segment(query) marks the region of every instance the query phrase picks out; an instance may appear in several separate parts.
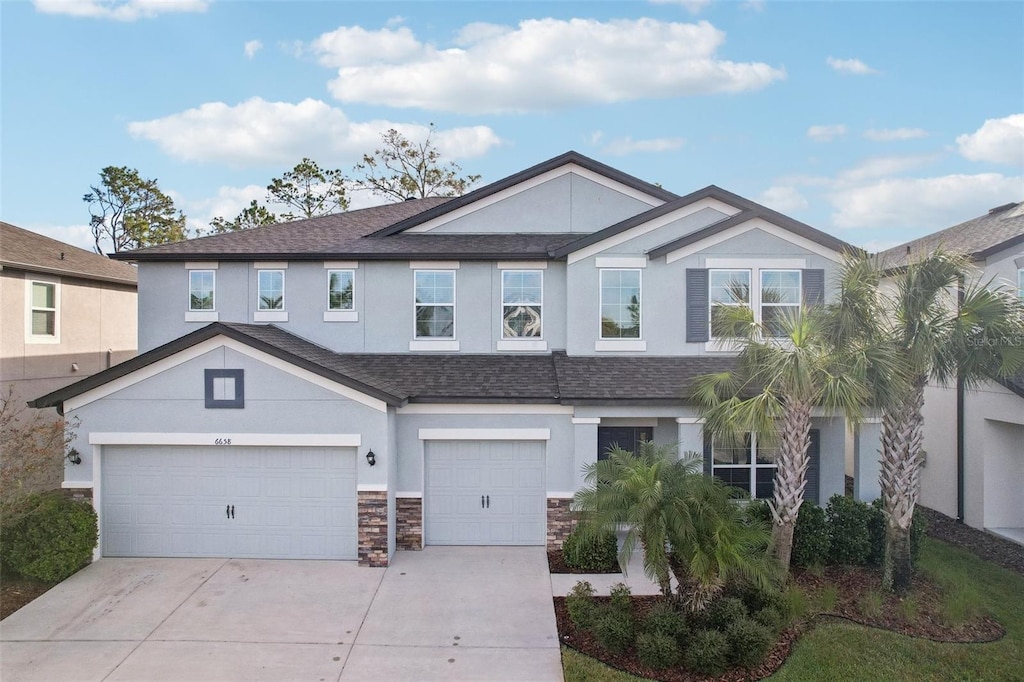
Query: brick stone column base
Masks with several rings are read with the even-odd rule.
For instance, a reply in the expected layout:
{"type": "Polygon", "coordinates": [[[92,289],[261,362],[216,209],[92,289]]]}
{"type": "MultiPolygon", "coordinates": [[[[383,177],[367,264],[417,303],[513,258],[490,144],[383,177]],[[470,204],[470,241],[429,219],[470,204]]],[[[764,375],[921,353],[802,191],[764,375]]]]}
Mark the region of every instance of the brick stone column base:
{"type": "Polygon", "coordinates": [[[93,488],[62,488],[61,491],[64,497],[73,501],[86,502],[92,502],[93,498],[93,488]]]}
{"type": "Polygon", "coordinates": [[[423,546],[423,531],[422,498],[409,498],[401,497],[396,499],[396,548],[403,550],[421,550],[423,546]]]}
{"type": "Polygon", "coordinates": [[[387,493],[383,491],[358,491],[357,496],[358,543],[358,562],[360,566],[377,567],[386,567],[388,563],[388,516],[387,493]]]}
{"type": "Polygon", "coordinates": [[[572,500],[568,498],[547,498],[547,549],[552,550],[561,548],[564,541],[575,526],[575,518],[570,508],[572,500]]]}

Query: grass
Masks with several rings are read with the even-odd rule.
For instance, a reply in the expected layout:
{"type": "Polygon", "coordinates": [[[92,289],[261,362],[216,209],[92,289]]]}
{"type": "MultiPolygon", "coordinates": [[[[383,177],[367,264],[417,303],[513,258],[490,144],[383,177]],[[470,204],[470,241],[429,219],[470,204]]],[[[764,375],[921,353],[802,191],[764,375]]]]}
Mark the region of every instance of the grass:
{"type": "MultiPolygon", "coordinates": [[[[919,569],[950,590],[945,617],[962,622],[975,613],[987,613],[996,618],[1008,633],[1001,641],[985,644],[942,644],[860,626],[842,621],[822,622],[801,638],[785,665],[770,678],[774,682],[872,680],[883,681],[1024,680],[1024,576],[983,561],[965,551],[928,538],[924,546],[919,569]]],[[[635,682],[638,678],[622,673],[569,649],[563,648],[563,667],[566,682],[635,682]]]]}

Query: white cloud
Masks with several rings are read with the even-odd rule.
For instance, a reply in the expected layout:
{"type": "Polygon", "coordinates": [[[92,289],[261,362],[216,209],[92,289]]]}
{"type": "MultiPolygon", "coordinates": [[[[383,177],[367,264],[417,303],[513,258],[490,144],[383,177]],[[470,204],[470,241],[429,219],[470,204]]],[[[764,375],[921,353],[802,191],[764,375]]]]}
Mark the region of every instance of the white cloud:
{"type": "Polygon", "coordinates": [[[33,0],[37,11],[48,14],[57,14],[77,17],[100,18],[129,22],[144,18],[153,18],[161,14],[170,13],[205,12],[209,5],[207,0],[33,0]]]}
{"type": "Polygon", "coordinates": [[[633,140],[630,136],[614,139],[605,144],[602,150],[605,154],[613,156],[621,156],[639,152],[660,152],[676,150],[682,147],[685,143],[685,139],[680,137],[660,138],[655,138],[640,140],[633,140]]]}
{"type": "Polygon", "coordinates": [[[975,133],[959,135],[956,139],[960,154],[970,160],[996,163],[1019,166],[1024,166],[1024,113],[1007,116],[1000,119],[988,119],[975,133]]]}
{"type": "Polygon", "coordinates": [[[89,224],[73,225],[50,225],[19,225],[25,229],[91,252],[95,252],[95,244],[89,224]]]}
{"type": "Polygon", "coordinates": [[[919,128],[899,128],[895,129],[870,129],[864,132],[863,137],[870,140],[879,142],[892,141],[900,141],[925,138],[929,135],[926,130],[919,128]]]}
{"type": "MultiPolygon", "coordinates": [[[[381,133],[393,127],[410,139],[423,139],[428,129],[425,125],[378,120],[356,122],[349,120],[343,111],[318,100],[308,98],[299,103],[271,102],[255,97],[233,106],[220,102],[205,103],[198,107],[157,119],[129,123],[128,130],[133,137],[154,141],[166,154],[182,160],[226,163],[237,166],[264,165],[291,166],[306,155],[325,165],[349,163],[378,147],[381,133]]],[[[437,130],[433,139],[446,158],[461,159],[481,156],[501,142],[496,133],[486,125],[437,130]]]]}
{"type": "Polygon", "coordinates": [[[523,21],[516,28],[487,24],[469,24],[457,33],[452,47],[421,43],[407,27],[367,30],[360,27],[343,27],[322,35],[304,48],[326,65],[338,68],[338,77],[328,84],[331,94],[340,101],[451,111],[467,114],[551,110],[579,105],[757,90],[786,77],[784,69],[757,62],[735,62],[719,59],[716,54],[726,35],[707,21],[687,24],[649,19],[600,21],[589,19],[560,20],[548,18],[523,21]]]}
{"type": "Polygon", "coordinates": [[[747,0],[741,4],[741,8],[746,11],[763,12],[766,4],[765,0],[747,0]]]}
{"type": "Polygon", "coordinates": [[[761,193],[757,200],[757,202],[782,213],[788,213],[806,209],[809,205],[807,200],[795,187],[787,186],[773,186],[761,193]]]}
{"type": "Polygon", "coordinates": [[[649,0],[653,4],[670,4],[682,6],[692,14],[697,14],[706,8],[711,4],[711,0],[649,0]]]}
{"type": "Polygon", "coordinates": [[[1009,177],[994,173],[971,175],[958,174],[938,177],[885,179],[865,185],[848,187],[832,193],[830,197],[834,207],[833,224],[840,229],[898,227],[903,228],[920,227],[933,231],[986,212],[990,207],[1013,201],[1019,201],[1024,192],[1024,177],[1009,177]]]}
{"type": "Polygon", "coordinates": [[[259,50],[263,48],[263,43],[257,39],[244,42],[244,53],[247,58],[252,59],[259,50]]]}
{"type": "Polygon", "coordinates": [[[826,61],[831,68],[842,73],[857,75],[866,75],[879,73],[859,59],[839,59],[829,56],[826,61]]]}
{"type": "Polygon", "coordinates": [[[818,125],[810,126],[806,132],[807,137],[817,142],[829,142],[836,138],[845,136],[847,132],[847,127],[842,124],[836,124],[832,125],[818,125]]]}
{"type": "Polygon", "coordinates": [[[858,183],[899,174],[909,170],[923,166],[937,160],[938,155],[931,154],[879,157],[872,157],[862,160],[854,166],[839,172],[837,179],[839,185],[858,183]]]}

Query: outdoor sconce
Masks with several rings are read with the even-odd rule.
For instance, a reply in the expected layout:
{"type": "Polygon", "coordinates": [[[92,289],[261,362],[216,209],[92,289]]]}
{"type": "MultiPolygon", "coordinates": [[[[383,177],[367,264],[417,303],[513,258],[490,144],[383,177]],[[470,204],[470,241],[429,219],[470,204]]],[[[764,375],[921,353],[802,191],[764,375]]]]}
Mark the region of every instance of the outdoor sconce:
{"type": "Polygon", "coordinates": [[[72,464],[77,465],[81,464],[81,457],[79,453],[76,448],[72,448],[66,455],[66,459],[72,464]]]}
{"type": "Polygon", "coordinates": [[[370,466],[374,466],[376,462],[376,457],[372,450],[369,450],[366,455],[366,460],[370,466]]]}

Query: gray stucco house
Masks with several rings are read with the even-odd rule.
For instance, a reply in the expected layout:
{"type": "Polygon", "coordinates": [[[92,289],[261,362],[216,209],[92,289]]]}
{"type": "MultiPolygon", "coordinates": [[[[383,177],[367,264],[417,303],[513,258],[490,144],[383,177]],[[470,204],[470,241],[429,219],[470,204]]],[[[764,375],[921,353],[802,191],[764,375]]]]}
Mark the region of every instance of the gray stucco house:
{"type": "MultiPolygon", "coordinates": [[[[571,496],[583,484],[581,469],[616,443],[627,448],[646,438],[704,454],[707,471],[761,498],[771,494],[774,453],[763,447],[719,448],[707,439],[688,396],[694,376],[730,367],[734,359],[713,336],[708,312],[715,301],[750,305],[759,317],[832,297],[830,284],[848,243],[713,185],[682,197],[571,151],[456,199],[428,198],[143,249],[119,256],[139,267],[139,357],[34,402],[81,418],[77,447],[83,463],[67,466],[65,486],[89,491],[102,521],[99,554],[107,556],[210,556],[355,559],[366,565],[386,565],[394,551],[432,544],[559,545],[568,529],[571,496]]],[[[815,417],[809,497],[822,501],[843,490],[847,425],[841,417],[815,417]]],[[[863,459],[876,459],[877,425],[864,424],[863,459]]]]}

